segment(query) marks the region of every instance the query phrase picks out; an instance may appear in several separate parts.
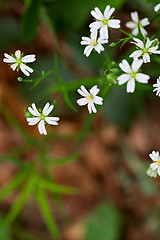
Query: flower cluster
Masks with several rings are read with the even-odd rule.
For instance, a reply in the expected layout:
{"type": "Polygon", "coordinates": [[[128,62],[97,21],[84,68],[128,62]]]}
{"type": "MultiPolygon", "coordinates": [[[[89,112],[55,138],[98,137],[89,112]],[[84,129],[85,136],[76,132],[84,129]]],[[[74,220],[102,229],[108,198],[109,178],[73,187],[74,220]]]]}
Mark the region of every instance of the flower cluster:
{"type": "Polygon", "coordinates": [[[149,156],[153,161],[154,162],[150,164],[150,167],[147,171],[147,175],[151,176],[152,177],[157,177],[158,174],[160,177],[160,156],[158,150],[157,152],[153,151],[151,151],[153,152],[149,154],[149,156]]]}
{"type": "Polygon", "coordinates": [[[115,10],[115,8],[111,8],[108,4],[105,9],[103,15],[102,13],[98,7],[95,7],[95,9],[91,11],[91,15],[95,18],[96,21],[92,22],[89,26],[91,34],[90,33],[90,38],[88,37],[82,37],[81,45],[87,45],[84,50],[84,55],[86,55],[88,57],[93,49],[99,53],[102,51],[104,51],[104,46],[103,48],[102,44],[108,43],[109,34],[108,33],[108,29],[111,28],[116,28],[114,29],[120,28],[120,20],[116,19],[113,19],[111,16],[115,10]],[[99,37],[97,39],[98,33],[99,35],[99,37]]]}

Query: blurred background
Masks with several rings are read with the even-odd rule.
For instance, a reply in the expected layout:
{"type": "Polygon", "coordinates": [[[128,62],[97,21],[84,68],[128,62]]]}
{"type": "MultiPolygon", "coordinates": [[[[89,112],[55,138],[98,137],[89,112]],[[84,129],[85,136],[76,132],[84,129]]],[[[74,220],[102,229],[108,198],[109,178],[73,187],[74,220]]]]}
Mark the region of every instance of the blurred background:
{"type": "MultiPolygon", "coordinates": [[[[134,94],[127,94],[125,86],[119,87],[110,84],[110,78],[103,73],[107,67],[106,55],[93,52],[87,59],[83,54],[84,46],[80,45],[81,37],[90,35],[88,26],[93,20],[90,12],[97,6],[103,11],[108,4],[116,8],[114,17],[121,20],[121,29],[130,32],[124,25],[130,18],[130,12],[138,11],[140,19],[147,17],[152,20],[156,14],[153,9],[159,1],[117,0],[102,1],[94,0],[17,0],[13,1],[1,0],[0,5],[0,146],[0,240],[53,240],[149,240],[160,239],[160,206],[159,177],[155,179],[146,176],[146,170],[151,162],[148,154],[153,150],[160,150],[160,99],[154,95],[152,85],[159,75],[159,63],[153,61],[149,64],[143,65],[143,72],[151,76],[149,85],[144,87],[137,87],[134,94]],[[55,105],[52,116],[60,116],[59,126],[47,126],[48,136],[41,136],[38,131],[37,126],[28,126],[25,115],[27,108],[33,103],[42,108],[48,102],[55,105]],[[99,108],[97,114],[89,115],[86,107],[79,107],[75,101],[80,97],[76,90],[82,84],[88,88],[96,84],[106,92],[103,106],[99,108]],[[13,71],[3,60],[5,52],[9,54],[13,53],[17,50],[21,50],[25,55],[36,54],[36,62],[29,64],[35,71],[30,77],[26,77],[20,72],[13,71]],[[21,81],[17,81],[17,77],[22,77],[21,81]],[[61,79],[57,81],[57,73],[61,79]]],[[[111,29],[110,34],[109,44],[105,46],[105,51],[111,60],[118,64],[122,59],[127,58],[134,48],[128,41],[121,49],[119,44],[113,48],[108,45],[125,37],[119,30],[111,29]]],[[[156,18],[147,29],[149,36],[160,37],[160,19],[156,18]]]]}

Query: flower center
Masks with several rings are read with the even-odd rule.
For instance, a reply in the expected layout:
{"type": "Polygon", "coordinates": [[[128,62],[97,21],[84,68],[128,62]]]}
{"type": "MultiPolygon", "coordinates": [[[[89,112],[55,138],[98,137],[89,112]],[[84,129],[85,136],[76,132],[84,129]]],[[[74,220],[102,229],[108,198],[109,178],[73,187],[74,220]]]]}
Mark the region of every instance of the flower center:
{"type": "Polygon", "coordinates": [[[21,59],[17,59],[17,64],[20,65],[21,63],[21,59]]]}
{"type": "Polygon", "coordinates": [[[105,19],[101,22],[105,25],[108,25],[108,21],[109,20],[105,19]]]}
{"type": "Polygon", "coordinates": [[[131,78],[135,78],[136,76],[136,72],[133,72],[130,74],[131,78]]]}
{"type": "Polygon", "coordinates": [[[91,94],[86,97],[86,98],[88,102],[91,102],[93,99],[94,98],[93,95],[91,95],[91,94]]]}
{"type": "Polygon", "coordinates": [[[45,115],[41,114],[40,118],[41,120],[45,120],[45,115]]]}
{"type": "Polygon", "coordinates": [[[157,162],[156,160],[156,165],[160,166],[160,160],[158,160],[157,162]]]}
{"type": "Polygon", "coordinates": [[[148,49],[147,48],[143,48],[142,52],[143,50],[143,53],[148,53],[148,49]]]}
{"type": "Polygon", "coordinates": [[[92,40],[91,40],[90,44],[91,44],[95,46],[99,43],[94,39],[92,40]]]}

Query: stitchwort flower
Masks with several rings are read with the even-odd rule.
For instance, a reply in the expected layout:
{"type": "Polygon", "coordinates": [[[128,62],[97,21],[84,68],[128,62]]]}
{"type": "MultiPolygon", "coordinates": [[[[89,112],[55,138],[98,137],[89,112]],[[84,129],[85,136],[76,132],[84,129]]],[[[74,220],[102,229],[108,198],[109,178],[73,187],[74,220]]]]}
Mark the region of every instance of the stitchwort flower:
{"type": "Polygon", "coordinates": [[[17,68],[17,70],[18,72],[20,68],[22,72],[27,76],[29,76],[33,71],[33,69],[27,66],[26,63],[30,63],[35,61],[36,59],[34,54],[23,56],[23,51],[22,54],[20,50],[17,50],[15,53],[10,55],[6,53],[4,53],[4,57],[6,57],[2,60],[6,63],[10,63],[9,64],[13,71],[17,68]]]}
{"type": "Polygon", "coordinates": [[[120,20],[116,19],[112,19],[111,16],[115,10],[115,8],[111,8],[108,4],[105,9],[104,14],[100,11],[98,7],[95,7],[95,9],[91,11],[91,15],[95,18],[96,21],[91,23],[89,26],[91,31],[91,32],[98,31],[96,30],[100,29],[100,37],[105,38],[103,39],[108,39],[108,27],[117,29],[120,28],[120,20]]]}
{"type": "Polygon", "coordinates": [[[57,121],[59,121],[59,117],[52,117],[48,116],[51,112],[53,109],[54,105],[51,105],[48,103],[47,102],[42,111],[38,111],[36,107],[35,103],[32,103],[32,107],[28,107],[28,111],[35,117],[27,118],[28,125],[33,125],[38,124],[38,129],[41,135],[43,135],[41,134],[47,135],[47,132],[45,126],[45,122],[52,125],[58,125],[57,121]]]}
{"type": "Polygon", "coordinates": [[[88,110],[91,115],[92,111],[95,113],[97,112],[96,108],[95,108],[94,104],[102,105],[103,98],[102,98],[98,96],[97,95],[96,97],[97,93],[101,90],[97,88],[97,85],[93,86],[90,90],[89,93],[86,89],[83,85],[82,85],[80,89],[77,90],[79,94],[83,96],[83,98],[77,100],[77,103],[81,106],[88,104],[88,110]]]}
{"type": "Polygon", "coordinates": [[[91,32],[91,34],[90,38],[88,37],[82,37],[81,45],[87,45],[84,50],[84,56],[85,54],[87,58],[88,57],[93,49],[94,49],[100,54],[101,51],[104,51],[104,46],[103,48],[102,44],[108,43],[108,40],[104,39],[103,40],[100,36],[97,40],[97,32],[91,32]]]}
{"type": "Polygon", "coordinates": [[[127,92],[129,93],[133,93],[135,90],[135,81],[137,81],[141,83],[148,83],[148,81],[150,77],[147,75],[142,73],[138,73],[138,71],[141,66],[143,62],[143,60],[138,60],[140,59],[136,58],[133,61],[131,67],[129,64],[126,60],[122,60],[122,63],[119,64],[120,67],[125,74],[120,75],[117,79],[118,80],[118,84],[121,85],[127,82],[127,92]]]}
{"type": "Polygon", "coordinates": [[[153,84],[153,87],[156,88],[153,90],[153,92],[156,92],[156,96],[159,96],[160,97],[160,77],[159,78],[157,78],[157,83],[156,84],[153,84]],[[157,91],[157,92],[156,92],[157,91]]]}
{"type": "Polygon", "coordinates": [[[143,62],[145,63],[150,62],[150,56],[152,53],[156,54],[160,54],[160,50],[156,50],[158,49],[158,45],[156,44],[157,40],[158,39],[155,39],[151,41],[150,41],[148,37],[145,44],[141,41],[141,40],[137,38],[133,38],[133,40],[136,42],[130,42],[134,44],[138,47],[138,50],[135,51],[129,56],[133,58],[137,58],[141,56],[142,56],[143,62]],[[154,43],[154,47],[153,45],[154,43]]]}
{"type": "Polygon", "coordinates": [[[160,177],[160,158],[158,150],[157,152],[153,151],[151,152],[153,153],[149,154],[149,157],[155,162],[150,164],[150,168],[154,171],[155,171],[155,169],[160,177]]]}
{"type": "Polygon", "coordinates": [[[131,13],[131,19],[133,20],[126,23],[126,27],[130,28],[132,30],[132,34],[134,35],[138,35],[139,30],[138,28],[138,24],[140,29],[142,33],[142,34],[144,37],[148,34],[146,30],[143,28],[151,23],[149,22],[148,18],[145,18],[141,20],[139,20],[138,13],[136,11],[131,13]]]}

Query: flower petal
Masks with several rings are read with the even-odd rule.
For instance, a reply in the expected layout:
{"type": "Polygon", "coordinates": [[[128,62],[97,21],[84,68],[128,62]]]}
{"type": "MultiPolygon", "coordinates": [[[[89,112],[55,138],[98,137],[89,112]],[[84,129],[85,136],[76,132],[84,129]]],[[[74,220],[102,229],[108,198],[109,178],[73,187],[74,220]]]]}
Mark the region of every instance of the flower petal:
{"type": "Polygon", "coordinates": [[[127,92],[129,93],[133,93],[135,90],[135,82],[134,78],[131,78],[127,83],[127,92]]]}
{"type": "Polygon", "coordinates": [[[40,116],[40,114],[36,107],[35,103],[32,103],[32,108],[30,107],[28,107],[28,111],[34,116],[40,116]]]}
{"type": "Polygon", "coordinates": [[[38,129],[41,135],[43,135],[41,134],[47,135],[47,133],[45,127],[44,120],[41,120],[38,125],[38,129]]]}
{"type": "Polygon", "coordinates": [[[56,121],[59,121],[59,117],[46,117],[45,120],[48,124],[54,125],[58,125],[58,122],[56,121]]]}
{"type": "Polygon", "coordinates": [[[132,63],[131,67],[133,71],[133,72],[137,72],[139,68],[140,68],[143,63],[143,61],[141,58],[140,60],[137,58],[135,58],[132,63]]]}
{"type": "Polygon", "coordinates": [[[4,53],[5,58],[2,60],[6,63],[12,63],[16,62],[16,59],[9,55],[10,54],[4,53]]]}
{"type": "Polygon", "coordinates": [[[96,84],[95,86],[93,86],[90,90],[90,94],[94,96],[98,94],[97,93],[100,91],[99,87],[98,89],[96,84]]]}
{"type": "Polygon", "coordinates": [[[96,113],[97,111],[93,102],[91,102],[91,107],[93,112],[96,113]]]}
{"type": "Polygon", "coordinates": [[[118,84],[121,85],[127,82],[131,77],[129,74],[124,74],[120,75],[117,79],[118,80],[118,84]]]}
{"type": "Polygon", "coordinates": [[[116,19],[110,19],[112,20],[108,20],[108,25],[109,27],[117,29],[120,28],[120,20],[116,19]]]}
{"type": "Polygon", "coordinates": [[[33,72],[33,69],[22,63],[21,62],[20,67],[21,71],[27,76],[31,75],[29,74],[33,72]]]}
{"type": "Polygon", "coordinates": [[[133,58],[137,58],[141,56],[143,53],[143,51],[141,50],[137,50],[133,52],[129,57],[133,58]]]}
{"type": "Polygon", "coordinates": [[[28,125],[33,125],[37,124],[40,120],[40,118],[38,117],[35,117],[31,118],[27,118],[28,125]]]}
{"type": "Polygon", "coordinates": [[[130,42],[132,43],[139,47],[139,48],[143,49],[144,48],[144,44],[143,43],[140,39],[136,38],[134,38],[132,39],[136,42],[130,42]]]}
{"type": "Polygon", "coordinates": [[[119,65],[123,72],[124,71],[126,73],[131,73],[132,71],[130,66],[126,60],[122,60],[122,64],[121,62],[119,65]]]}
{"type": "Polygon", "coordinates": [[[104,18],[102,13],[97,6],[96,8],[95,6],[95,9],[91,11],[91,15],[95,18],[99,20],[103,20],[104,18]]]}
{"type": "Polygon", "coordinates": [[[16,58],[19,59],[21,56],[21,51],[19,50],[18,49],[15,53],[16,58]]]}
{"type": "Polygon", "coordinates": [[[13,64],[9,66],[11,67],[14,72],[16,68],[17,68],[18,64],[16,63],[13,64]]]}
{"type": "Polygon", "coordinates": [[[148,83],[148,81],[150,77],[149,75],[141,73],[137,73],[135,78],[136,78],[137,81],[141,83],[148,83]]]}
{"type": "Polygon", "coordinates": [[[104,104],[103,103],[102,100],[103,102],[103,98],[98,96],[95,96],[93,100],[94,103],[100,105],[104,104]]]}
{"type": "Polygon", "coordinates": [[[143,62],[145,63],[150,62],[150,57],[148,53],[144,53],[143,56],[143,62]]]}
{"type": "Polygon", "coordinates": [[[131,17],[134,22],[138,23],[139,19],[138,14],[135,10],[135,12],[131,12],[131,17]]]}
{"type": "Polygon", "coordinates": [[[24,56],[21,60],[23,61],[21,62],[28,63],[36,61],[35,54],[30,54],[32,55],[28,55],[24,56]]]}
{"type": "Polygon", "coordinates": [[[107,25],[103,25],[100,29],[100,37],[104,39],[108,39],[108,26],[107,25]]]}
{"type": "Polygon", "coordinates": [[[77,102],[78,105],[83,106],[87,104],[88,102],[86,98],[80,98],[82,99],[78,99],[77,102]]]}

